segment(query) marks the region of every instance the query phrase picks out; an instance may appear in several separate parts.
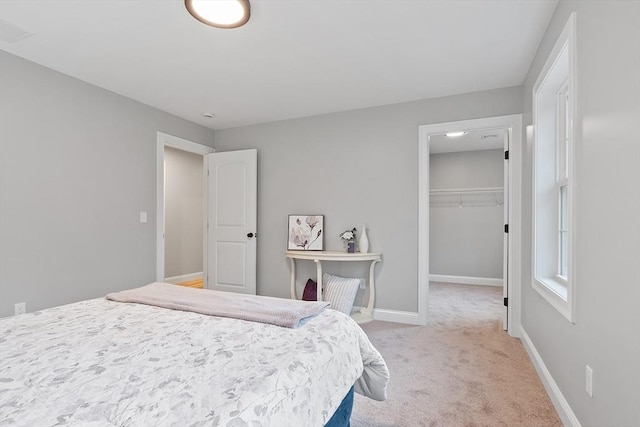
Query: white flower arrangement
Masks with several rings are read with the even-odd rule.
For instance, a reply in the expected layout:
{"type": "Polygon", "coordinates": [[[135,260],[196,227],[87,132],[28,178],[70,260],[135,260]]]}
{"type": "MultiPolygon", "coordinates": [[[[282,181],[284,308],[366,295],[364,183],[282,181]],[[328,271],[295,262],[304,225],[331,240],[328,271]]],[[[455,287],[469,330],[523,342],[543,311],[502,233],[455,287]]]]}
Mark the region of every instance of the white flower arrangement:
{"type": "Polygon", "coordinates": [[[344,232],[340,234],[340,238],[346,242],[353,241],[356,239],[356,228],[354,227],[353,229],[344,231],[344,232]]]}

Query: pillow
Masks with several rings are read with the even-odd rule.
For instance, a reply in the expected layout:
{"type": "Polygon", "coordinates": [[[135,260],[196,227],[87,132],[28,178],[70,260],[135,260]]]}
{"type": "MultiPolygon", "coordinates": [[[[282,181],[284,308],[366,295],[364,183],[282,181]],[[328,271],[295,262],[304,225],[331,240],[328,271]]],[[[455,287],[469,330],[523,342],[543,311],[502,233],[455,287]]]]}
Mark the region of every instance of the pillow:
{"type": "Polygon", "coordinates": [[[302,300],[307,301],[317,301],[317,283],[313,280],[312,279],[308,279],[303,292],[302,300]]]}
{"type": "Polygon", "coordinates": [[[331,308],[342,312],[348,315],[350,315],[358,288],[361,280],[357,278],[346,278],[323,273],[323,279],[324,289],[323,300],[331,302],[331,308]]]}

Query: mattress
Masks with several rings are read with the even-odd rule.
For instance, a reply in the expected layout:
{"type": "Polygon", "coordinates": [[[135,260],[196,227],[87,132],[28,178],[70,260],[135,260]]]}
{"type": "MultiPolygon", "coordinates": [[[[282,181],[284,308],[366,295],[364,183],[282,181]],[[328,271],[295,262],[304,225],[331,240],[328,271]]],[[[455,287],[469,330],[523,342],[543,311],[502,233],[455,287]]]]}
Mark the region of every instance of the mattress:
{"type": "Polygon", "coordinates": [[[385,399],[388,371],[383,359],[354,320],[341,313],[328,308],[295,329],[272,325],[138,304],[120,303],[99,298],[0,320],[0,425],[41,426],[58,425],[105,426],[324,426],[354,384],[357,392],[379,400],[385,399]]]}

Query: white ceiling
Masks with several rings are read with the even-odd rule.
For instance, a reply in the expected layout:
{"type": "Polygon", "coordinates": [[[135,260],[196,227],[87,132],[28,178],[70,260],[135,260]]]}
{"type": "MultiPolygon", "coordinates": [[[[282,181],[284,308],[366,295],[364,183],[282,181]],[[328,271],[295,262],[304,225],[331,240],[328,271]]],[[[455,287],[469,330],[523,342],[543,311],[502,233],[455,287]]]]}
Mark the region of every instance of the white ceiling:
{"type": "Polygon", "coordinates": [[[251,0],[252,17],[246,26],[228,31],[206,26],[190,17],[181,0],[0,0],[0,49],[208,127],[217,129],[520,85],[523,80],[558,0],[251,0]],[[15,42],[21,30],[33,34],[15,42]],[[214,119],[202,118],[203,111],[216,114],[214,119]]]}

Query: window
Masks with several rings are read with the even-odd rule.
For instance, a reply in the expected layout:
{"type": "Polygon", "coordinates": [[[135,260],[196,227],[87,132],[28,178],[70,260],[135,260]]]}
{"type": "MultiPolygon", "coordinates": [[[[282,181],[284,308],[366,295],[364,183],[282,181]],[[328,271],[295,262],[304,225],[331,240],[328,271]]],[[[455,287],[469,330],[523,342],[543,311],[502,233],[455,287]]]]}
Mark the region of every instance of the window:
{"type": "Polygon", "coordinates": [[[533,246],[533,287],[553,306],[571,321],[573,321],[574,283],[572,275],[573,204],[573,147],[575,63],[575,14],[572,14],[540,74],[533,88],[534,139],[533,246]]]}

